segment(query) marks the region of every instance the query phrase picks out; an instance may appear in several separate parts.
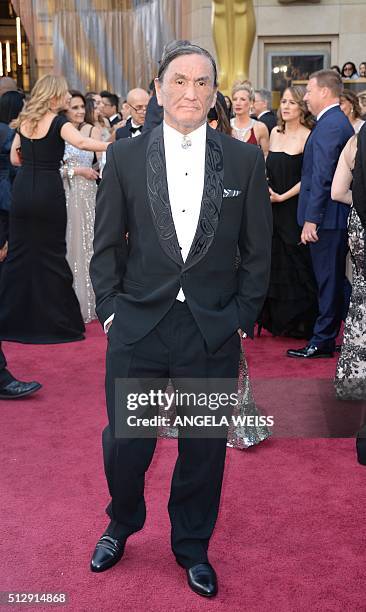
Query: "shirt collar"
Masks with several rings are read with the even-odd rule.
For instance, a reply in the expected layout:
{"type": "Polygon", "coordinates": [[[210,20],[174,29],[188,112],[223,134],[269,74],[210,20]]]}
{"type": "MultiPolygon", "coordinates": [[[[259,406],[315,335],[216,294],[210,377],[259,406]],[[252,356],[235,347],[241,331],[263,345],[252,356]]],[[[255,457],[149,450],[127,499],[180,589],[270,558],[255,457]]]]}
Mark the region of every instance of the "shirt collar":
{"type": "Polygon", "coordinates": [[[142,125],[138,125],[134,122],[132,118],[131,119],[131,126],[136,129],[139,128],[137,129],[142,129],[143,126],[142,125]]]}
{"type": "Polygon", "coordinates": [[[320,118],[329,110],[334,107],[339,106],[339,103],[335,103],[335,104],[330,105],[325,108],[317,115],[316,119],[318,122],[320,118]]]}
{"type": "MultiPolygon", "coordinates": [[[[192,148],[198,145],[205,144],[206,140],[206,134],[207,124],[206,122],[195,130],[185,135],[192,143],[192,148]]],[[[182,143],[184,135],[178,131],[174,128],[170,126],[164,121],[163,124],[164,139],[168,139],[170,143],[180,147],[182,143]]]]}
{"type": "Polygon", "coordinates": [[[268,109],[264,111],[258,115],[257,119],[261,119],[259,118],[261,117],[265,114],[270,112],[272,112],[268,109]]]}
{"type": "Polygon", "coordinates": [[[112,121],[120,115],[117,113],[109,117],[109,121],[111,122],[112,121]]]}

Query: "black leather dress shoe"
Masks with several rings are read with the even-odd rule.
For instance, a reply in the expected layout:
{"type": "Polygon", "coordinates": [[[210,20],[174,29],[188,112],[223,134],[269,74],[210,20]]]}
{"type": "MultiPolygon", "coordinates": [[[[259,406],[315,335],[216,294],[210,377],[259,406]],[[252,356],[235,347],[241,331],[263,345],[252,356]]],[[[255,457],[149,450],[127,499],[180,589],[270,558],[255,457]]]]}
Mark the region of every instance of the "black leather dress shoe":
{"type": "Polygon", "coordinates": [[[188,584],[193,591],[201,596],[210,597],[214,597],[218,591],[217,579],[216,574],[212,566],[208,563],[201,563],[186,570],[188,580],[188,584]]]}
{"type": "Polygon", "coordinates": [[[6,385],[0,387],[0,399],[16,399],[24,397],[30,395],[38,390],[43,386],[37,382],[23,382],[16,380],[14,380],[6,385]]]}
{"type": "Polygon", "coordinates": [[[327,351],[314,345],[309,345],[305,347],[300,349],[291,349],[287,350],[287,356],[297,358],[304,358],[308,359],[317,358],[329,358],[333,357],[333,351],[327,351]]]}
{"type": "Polygon", "coordinates": [[[123,556],[125,545],[125,540],[117,540],[108,535],[103,535],[96,545],[92,558],[90,567],[92,572],[102,572],[114,566],[123,556]]]}

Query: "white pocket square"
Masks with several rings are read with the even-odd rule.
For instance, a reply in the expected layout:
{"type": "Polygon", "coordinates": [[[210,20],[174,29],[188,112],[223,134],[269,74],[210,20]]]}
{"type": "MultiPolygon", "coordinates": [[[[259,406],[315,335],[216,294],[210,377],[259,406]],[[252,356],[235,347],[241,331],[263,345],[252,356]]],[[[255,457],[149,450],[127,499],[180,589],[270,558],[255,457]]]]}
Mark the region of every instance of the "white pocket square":
{"type": "Polygon", "coordinates": [[[223,198],[230,198],[239,196],[242,192],[241,190],[235,189],[224,189],[223,192],[223,198]]]}

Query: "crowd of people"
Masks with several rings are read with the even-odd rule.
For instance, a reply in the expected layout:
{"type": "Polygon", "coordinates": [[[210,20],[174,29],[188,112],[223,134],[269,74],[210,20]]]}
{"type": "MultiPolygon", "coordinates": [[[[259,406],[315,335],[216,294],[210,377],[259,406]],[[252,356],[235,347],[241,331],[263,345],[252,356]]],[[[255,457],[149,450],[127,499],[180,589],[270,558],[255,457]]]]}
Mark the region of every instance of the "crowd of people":
{"type": "Polygon", "coordinates": [[[343,64],[342,69],[337,65],[334,65],[330,68],[339,73],[343,80],[353,80],[362,79],[366,78],[366,62],[364,61],[359,64],[358,71],[354,62],[348,61],[343,64]]]}
{"type": "MultiPolygon", "coordinates": [[[[210,126],[248,144],[260,147],[265,157],[268,186],[273,214],[272,263],[268,294],[258,319],[258,337],[263,328],[274,334],[308,340],[304,349],[288,351],[288,356],[308,358],[333,355],[342,321],[348,313],[342,350],[337,369],[336,388],[338,396],[350,395],[342,390],[346,380],[353,379],[356,355],[358,372],[360,355],[353,344],[361,342],[361,331],[355,332],[356,320],[360,321],[364,291],[362,261],[355,262],[363,254],[363,228],[352,200],[352,180],[359,132],[364,123],[362,108],[357,94],[342,87],[342,77],[366,75],[366,64],[362,62],[357,73],[353,62],[346,62],[338,76],[337,70],[321,71],[321,78],[311,77],[320,101],[312,106],[312,92],[293,85],[283,92],[277,112],[273,111],[271,91],[254,89],[249,81],[234,83],[230,97],[218,93],[216,104],[206,117],[210,126]],[[334,124],[324,129],[324,141],[319,150],[310,153],[311,145],[331,115],[334,124]],[[324,259],[334,255],[338,268],[324,275],[324,259]],[[304,165],[313,163],[312,155],[320,155],[318,178],[304,165]],[[347,249],[347,216],[350,247],[347,278],[344,272],[347,249]],[[338,247],[331,243],[325,248],[326,238],[334,239],[335,231],[339,233],[338,247]],[[307,235],[303,228],[309,222],[315,225],[307,235]],[[325,108],[327,120],[319,122],[325,108]],[[349,310],[350,282],[353,292],[349,310]],[[320,245],[324,245],[325,251],[320,257],[320,245]]],[[[63,78],[47,75],[38,81],[24,107],[24,96],[8,78],[3,79],[0,103],[0,154],[2,162],[0,181],[0,262],[0,340],[33,343],[56,343],[84,339],[85,324],[96,318],[94,293],[89,273],[93,247],[96,196],[106,159],[105,151],[110,143],[123,138],[135,138],[162,122],[163,114],[153,89],[132,88],[121,106],[117,95],[108,91],[83,93],[69,88],[63,78]],[[28,303],[27,318],[22,313],[23,303],[28,303]]]]}
{"type": "MultiPolygon", "coordinates": [[[[84,93],[70,88],[62,76],[46,75],[38,79],[27,102],[15,88],[0,97],[0,261],[0,340],[46,345],[84,340],[85,324],[98,316],[108,337],[106,384],[108,423],[103,435],[105,469],[112,501],[106,509],[111,521],[94,549],[90,570],[104,572],[121,559],[128,536],[142,528],[145,519],[144,476],[154,454],[155,437],[123,437],[116,434],[116,380],[147,379],[159,389],[169,380],[186,380],[187,389],[198,378],[208,390],[213,380],[224,379],[227,390],[237,390],[236,376],[242,367],[241,391],[246,397],[239,410],[256,416],[240,339],[266,328],[272,335],[303,339],[306,346],[287,350],[288,357],[303,360],[334,357],[343,320],[345,324],[335,383],[338,398],[364,398],[366,311],[365,305],[366,127],[357,95],[346,89],[337,70],[321,70],[311,74],[305,91],[295,85],[284,89],[277,112],[272,111],[271,92],[253,88],[249,81],[234,82],[230,98],[217,91],[217,67],[208,51],[183,40],[165,49],[152,94],[138,87],[130,90],[120,109],[118,97],[109,91],[84,93]],[[348,249],[352,272],[345,276],[348,249]]],[[[228,437],[201,437],[180,436],[169,505],[172,528],[172,548],[178,564],[186,569],[190,589],[209,598],[217,593],[217,578],[206,553],[217,516],[228,437]]],[[[40,384],[17,381],[7,369],[4,355],[0,348],[0,398],[18,398],[39,390],[40,384]]],[[[229,445],[244,448],[269,436],[268,429],[259,426],[248,442],[246,429],[240,426],[229,437],[229,445]]]]}

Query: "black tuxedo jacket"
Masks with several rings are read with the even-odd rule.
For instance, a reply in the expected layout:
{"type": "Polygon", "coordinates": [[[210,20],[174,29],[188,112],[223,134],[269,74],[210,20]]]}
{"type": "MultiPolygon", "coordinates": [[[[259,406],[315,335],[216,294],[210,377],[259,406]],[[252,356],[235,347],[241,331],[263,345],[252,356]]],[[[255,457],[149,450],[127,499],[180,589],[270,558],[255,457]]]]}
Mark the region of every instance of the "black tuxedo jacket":
{"type": "Polygon", "coordinates": [[[122,343],[132,344],[150,332],[171,308],[181,286],[190,309],[210,351],[214,353],[239,327],[253,337],[253,328],[266,294],[269,278],[272,228],[270,207],[263,154],[259,148],[241,142],[207,127],[205,176],[200,215],[195,236],[187,259],[183,263],[170,208],[166,171],[162,124],[137,138],[119,140],[108,148],[107,161],[97,195],[94,248],[90,271],[96,298],[97,313],[102,325],[113,312],[115,317],[111,328],[122,343]],[[240,251],[241,261],[238,266],[238,247],[240,251]]]}
{"type": "Polygon", "coordinates": [[[122,117],[119,112],[116,117],[111,121],[109,119],[109,123],[111,127],[118,123],[122,120],[122,117]]]}
{"type": "Polygon", "coordinates": [[[115,136],[115,140],[118,140],[122,138],[133,138],[131,129],[132,127],[131,123],[131,119],[130,117],[127,121],[125,126],[117,129],[116,132],[115,136]]]}
{"type": "Polygon", "coordinates": [[[277,124],[277,118],[274,112],[273,111],[269,111],[262,115],[260,119],[256,119],[259,121],[265,124],[270,134],[272,130],[277,124]]]}
{"type": "Polygon", "coordinates": [[[155,127],[161,124],[163,122],[164,108],[158,104],[156,95],[153,95],[150,99],[148,104],[144,123],[143,128],[143,133],[151,130],[155,127]]]}

